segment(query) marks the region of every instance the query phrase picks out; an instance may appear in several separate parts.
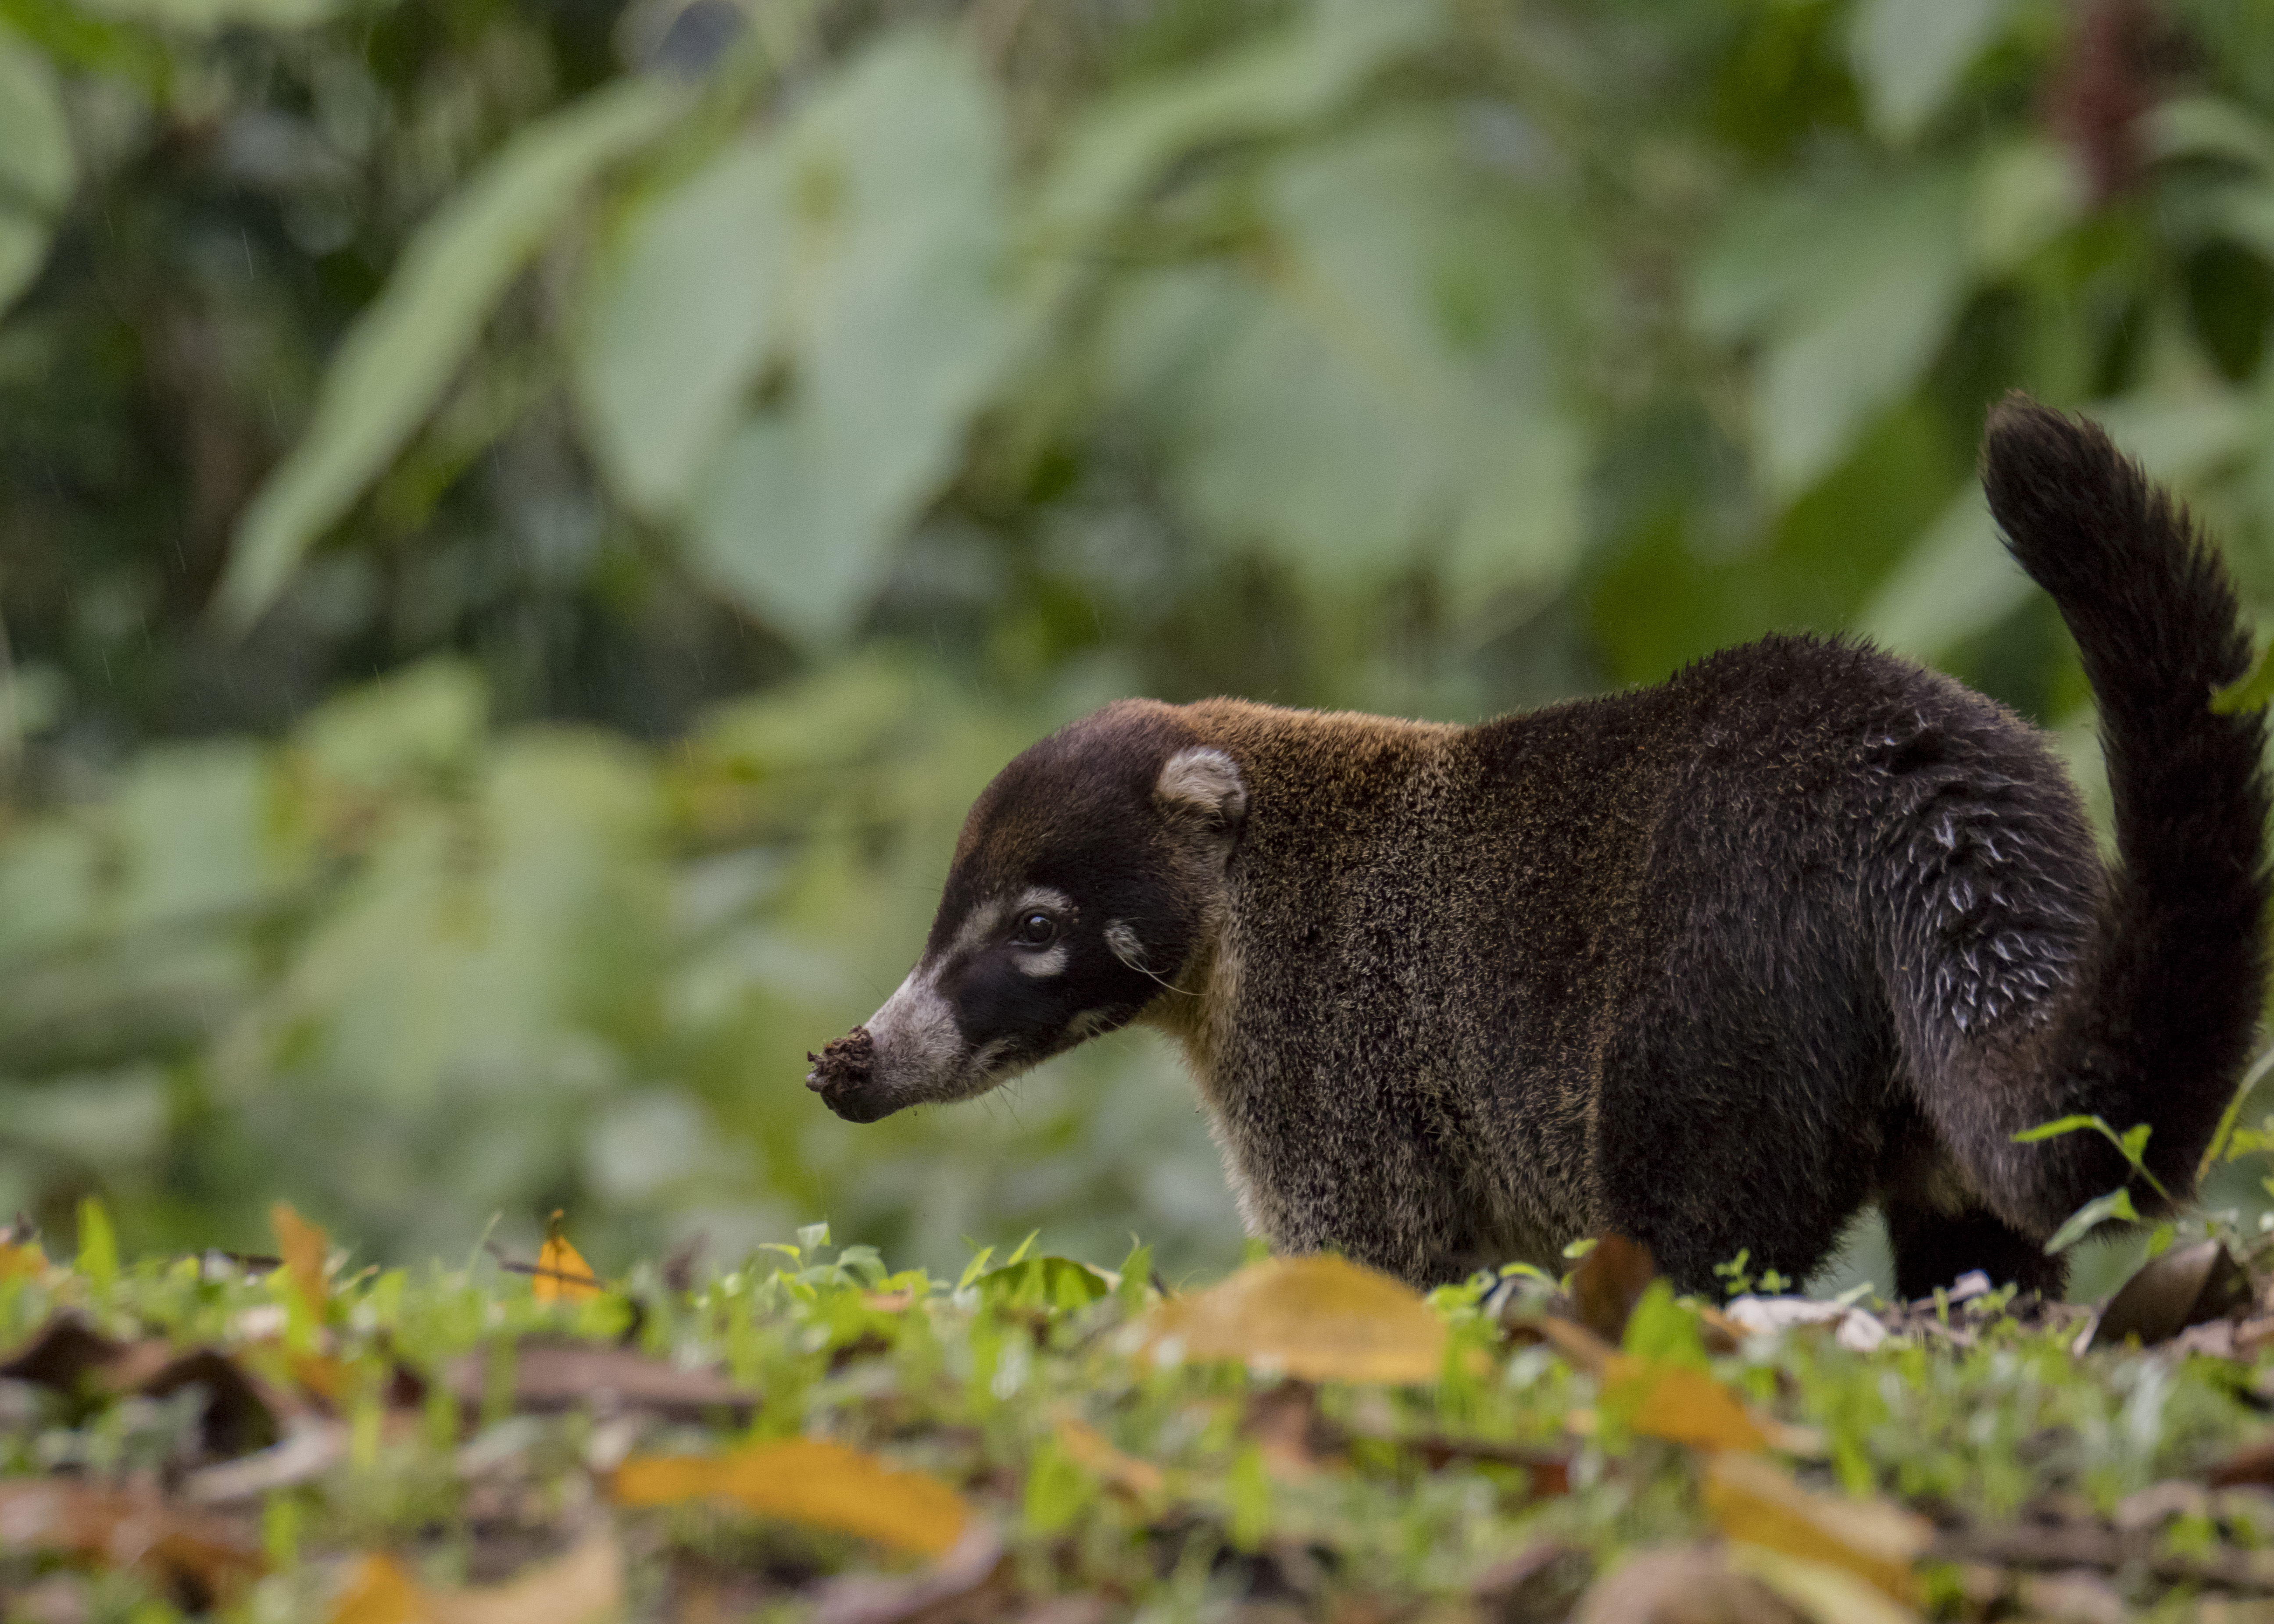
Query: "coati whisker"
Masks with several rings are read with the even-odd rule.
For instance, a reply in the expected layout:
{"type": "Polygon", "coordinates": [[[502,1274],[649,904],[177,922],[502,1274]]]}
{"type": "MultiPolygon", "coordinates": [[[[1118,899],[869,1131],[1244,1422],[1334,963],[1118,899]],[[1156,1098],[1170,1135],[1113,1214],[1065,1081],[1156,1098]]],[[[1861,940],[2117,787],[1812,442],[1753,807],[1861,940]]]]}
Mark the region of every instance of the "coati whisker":
{"type": "Polygon", "coordinates": [[[2104,862],[2069,775],[2041,732],[1956,682],[1853,640],[1777,636],[1700,659],[1661,684],[1462,727],[1216,701],[1118,703],[1038,742],[1004,768],[968,815],[921,962],[867,1026],[823,1049],[809,1082],[851,1119],[981,1093],[1090,1032],[1148,1024],[1181,1044],[1247,1224],[1284,1250],[1333,1249],[1427,1283],[1511,1258],[1554,1267],[1565,1241],[1612,1229],[1644,1242],[1681,1288],[1713,1291],[1713,1267],[1747,1248],[1759,1267],[1805,1278],[1864,1204],[1882,1206],[1906,1296],[1974,1269],[2048,1292],[2066,1277],[2040,1244],[2078,1206],[2132,1176],[2115,1149],[2089,1134],[2018,1145],[2016,1132],[2070,1113],[2149,1126],[2148,1172],[2182,1196],[2240,1072],[2267,981],[2264,722],[2208,709],[2251,656],[2231,581],[2183,512],[2094,427],[2014,396],[1991,416],[1982,477],[2010,553],[2055,601],[2075,638],[2101,716],[2120,861],[2104,862]],[[1005,903],[1045,890],[1103,929],[1035,923],[1014,942],[1005,903]],[[1037,978],[1016,955],[1064,951],[1064,967],[1037,978]]]}

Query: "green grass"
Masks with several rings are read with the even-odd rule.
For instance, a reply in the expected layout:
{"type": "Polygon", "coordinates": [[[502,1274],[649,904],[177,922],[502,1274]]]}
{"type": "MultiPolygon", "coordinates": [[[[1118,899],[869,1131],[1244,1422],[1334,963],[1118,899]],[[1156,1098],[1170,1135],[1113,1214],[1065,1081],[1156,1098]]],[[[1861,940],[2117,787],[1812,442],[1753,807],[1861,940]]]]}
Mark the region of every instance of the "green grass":
{"type": "MultiPolygon", "coordinates": [[[[19,1349],[70,1314],[144,1359],[91,1364],[66,1382],[0,1387],[6,1486],[101,1485],[182,1509],[201,1538],[240,1544],[267,1571],[218,1598],[223,1616],[258,1620],[330,1618],[362,1555],[384,1552],[430,1589],[539,1575],[580,1542],[606,1538],[623,1556],[625,1618],[790,1617],[842,1604],[847,1575],[925,1575],[927,1558],[834,1528],[700,1501],[652,1508],[614,1505],[611,1470],[628,1456],[707,1455],[794,1436],[830,1439],[952,1486],[990,1545],[975,1573],[932,1575],[990,1618],[1059,1605],[1067,1618],[1209,1619],[1269,1603],[1277,1618],[1562,1617],[1584,1585],[1650,1550],[1714,1540],[1731,1515],[1706,1507],[1710,1453],[1653,1435],[1638,1398],[1667,1369],[1705,1370],[1773,1430],[1767,1458],[1834,1519],[1855,1499],[1895,1501],[1924,1517],[1911,1605],[1931,1616],[1984,1619],[2028,1602],[2045,1528],[2063,1530],[2065,1560],[2128,1605],[2187,1617],[2197,1594],[2256,1588],[2254,1547],[2274,1539],[2274,1495],[2202,1488],[2205,1470],[2261,1431],[2265,1362],[2156,1350],[2073,1354],[2080,1322],[2010,1318],[1997,1296],[1922,1312],[1871,1353],[1847,1350],[1826,1329],[1789,1332],[1713,1354],[1694,1310],[1654,1286],[1627,1327],[1624,1364],[1604,1369],[1577,1333],[1538,1338],[1560,1301],[1545,1281],[1483,1278],[1430,1297],[1449,1328],[1438,1380],[1412,1387],[1300,1382],[1239,1364],[1149,1359],[1141,1346],[1157,1299],[1141,1252],[1116,1277],[1058,1259],[980,1259],[959,1280],[892,1271],[868,1248],[832,1249],[824,1232],[676,1288],[643,1265],[585,1303],[538,1303],[530,1278],[478,1253],[468,1267],[336,1268],[318,1309],[285,1269],[154,1257],[122,1266],[98,1223],[77,1262],[0,1282],[0,1343],[19,1349]],[[221,1350],[283,1436],[325,1440],[330,1453],[312,1476],[217,1502],[210,1388],[137,1394],[157,1342],[221,1350]],[[712,1369],[757,1402],[669,1410],[516,1394],[534,1348],[567,1343],[618,1372],[636,1354],[681,1370],[712,1369]]],[[[200,1601],[194,1574],[97,1556],[66,1562],[0,1514],[0,1587],[20,1618],[68,1592],[87,1618],[153,1624],[200,1601]]],[[[1795,1597],[1819,1570],[1755,1528],[1751,1561],[1795,1597]]]]}

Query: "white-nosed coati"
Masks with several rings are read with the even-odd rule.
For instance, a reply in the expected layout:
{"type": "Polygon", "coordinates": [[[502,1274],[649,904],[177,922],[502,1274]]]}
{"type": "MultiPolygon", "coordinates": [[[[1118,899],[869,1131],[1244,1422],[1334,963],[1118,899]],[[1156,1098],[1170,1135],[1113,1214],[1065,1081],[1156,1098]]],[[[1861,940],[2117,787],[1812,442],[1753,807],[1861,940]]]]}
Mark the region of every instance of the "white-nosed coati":
{"type": "Polygon", "coordinates": [[[1906,1296],[1974,1269],[2052,1292],[2065,1274],[2039,1243],[2079,1205],[2125,1180],[2127,1164],[2097,1134],[2016,1144],[2016,1132],[2073,1112],[2153,1127],[2145,1162],[2165,1187],[2183,1194],[2244,1062],[2265,985],[2263,722],[2208,708],[2251,654],[2228,575],[2177,507],[2092,427],[2015,396],[1991,417],[1982,476],[2013,554],[2065,614],[2099,704],[2120,861],[2104,865],[2071,782],[2036,729],[1951,680],[1855,642],[1776,637],[1704,658],[1662,685],[1459,727],[1214,701],[1118,703],[1039,742],[1006,766],[970,811],[921,963],[866,1026],[829,1046],[809,1081],[847,1120],[973,1095],[1093,1034],[1139,1019],[1173,1034],[1189,1058],[1250,1228],[1289,1252],[1331,1248],[1422,1282],[1508,1259],[1552,1259],[1571,1238],[1610,1229],[1643,1241],[1677,1283],[1702,1290],[1737,1252],[1796,1279],[1818,1267],[1863,1204],[1882,1204],[1906,1296]]]}

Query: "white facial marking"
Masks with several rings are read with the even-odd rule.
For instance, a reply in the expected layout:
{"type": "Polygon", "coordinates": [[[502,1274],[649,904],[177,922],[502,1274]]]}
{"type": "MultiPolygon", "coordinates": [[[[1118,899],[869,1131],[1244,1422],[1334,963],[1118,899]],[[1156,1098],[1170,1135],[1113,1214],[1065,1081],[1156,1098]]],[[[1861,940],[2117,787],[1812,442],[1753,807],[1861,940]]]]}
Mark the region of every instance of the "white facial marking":
{"type": "Polygon", "coordinates": [[[1065,970],[1069,962],[1069,949],[1063,940],[1042,951],[1027,950],[1019,952],[1013,961],[1017,970],[1028,976],[1038,979],[1058,976],[1065,970]]]}
{"type": "Polygon", "coordinates": [[[1109,921],[1103,933],[1105,941],[1116,959],[1129,968],[1141,974],[1148,973],[1143,947],[1133,929],[1124,920],[1109,921]]]}
{"type": "Polygon", "coordinates": [[[983,946],[999,937],[1005,928],[1007,909],[1000,898],[975,907],[961,922],[943,959],[955,959],[983,946]]]}
{"type": "Polygon", "coordinates": [[[1014,920],[1032,912],[1040,911],[1052,914],[1069,924],[1074,922],[1078,913],[1072,899],[1063,892],[1049,887],[1034,886],[1024,891],[1009,911],[1014,920]]]}
{"type": "Polygon", "coordinates": [[[911,1093],[949,1081],[963,1068],[963,1043],[950,1005],[922,966],[913,971],[866,1025],[885,1074],[912,1079],[911,1093]]]}

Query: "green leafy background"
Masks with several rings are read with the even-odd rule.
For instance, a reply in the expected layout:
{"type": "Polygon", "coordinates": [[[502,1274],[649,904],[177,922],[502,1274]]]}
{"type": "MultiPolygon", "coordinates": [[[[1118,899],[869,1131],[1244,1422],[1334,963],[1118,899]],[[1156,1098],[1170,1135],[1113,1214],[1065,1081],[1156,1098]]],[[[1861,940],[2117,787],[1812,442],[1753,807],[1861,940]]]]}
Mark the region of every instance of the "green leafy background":
{"type": "Polygon", "coordinates": [[[1113,695],[1214,694],[1463,719],[1640,680],[1772,628],[1861,632],[1959,673],[2052,729],[2099,798],[2088,698],[2057,618],[1998,552],[1970,471],[1984,406],[2014,385],[2097,412],[2220,531],[2253,604],[2274,602],[2274,12],[2213,0],[0,0],[0,1203],[62,1227],[79,1197],[100,1192],[133,1246],[258,1246],[279,1197],[376,1257],[463,1254],[493,1218],[525,1243],[557,1206],[602,1265],[703,1234],[727,1256],[817,1216],[904,1259],[953,1269],[972,1238],[1044,1229],[1054,1251],[1117,1257],[1137,1230],[1173,1273],[1235,1258],[1238,1229],[1189,1088],[1151,1037],[1108,1039],[980,1103],[852,1128],[806,1094],[803,1053],[865,1016],[913,958],[968,800],[1026,741],[1113,695]]]}

